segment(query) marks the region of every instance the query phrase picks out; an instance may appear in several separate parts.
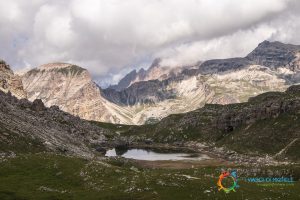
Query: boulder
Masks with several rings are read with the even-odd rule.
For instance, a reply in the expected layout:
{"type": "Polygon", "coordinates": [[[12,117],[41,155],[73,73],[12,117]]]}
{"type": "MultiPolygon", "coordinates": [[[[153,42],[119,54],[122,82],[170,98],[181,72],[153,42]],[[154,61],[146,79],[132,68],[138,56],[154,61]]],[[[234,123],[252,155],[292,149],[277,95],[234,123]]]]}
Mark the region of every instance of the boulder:
{"type": "Polygon", "coordinates": [[[46,110],[46,106],[45,108],[44,104],[41,99],[35,99],[32,104],[31,107],[32,110],[37,111],[45,111],[46,110]]]}

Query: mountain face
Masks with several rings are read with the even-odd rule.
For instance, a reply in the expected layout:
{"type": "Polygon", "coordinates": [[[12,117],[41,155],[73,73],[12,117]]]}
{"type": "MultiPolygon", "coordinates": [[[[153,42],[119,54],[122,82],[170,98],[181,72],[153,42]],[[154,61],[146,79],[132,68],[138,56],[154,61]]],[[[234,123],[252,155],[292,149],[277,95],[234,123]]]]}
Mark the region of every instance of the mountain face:
{"type": "Polygon", "coordinates": [[[269,91],[284,91],[289,85],[300,83],[300,46],[273,42],[264,41],[255,49],[244,58],[216,59],[198,63],[192,66],[173,68],[162,66],[160,59],[156,59],[148,70],[133,71],[127,75],[116,85],[106,89],[99,88],[91,79],[88,71],[75,65],[58,63],[45,65],[28,72],[21,77],[29,99],[32,101],[37,98],[42,99],[46,106],[57,105],[63,110],[85,119],[115,123],[136,124],[152,123],[171,114],[187,112],[203,107],[206,103],[223,104],[245,102],[251,97],[269,91]]]}
{"type": "Polygon", "coordinates": [[[253,51],[249,54],[248,54],[246,58],[253,61],[256,64],[275,68],[284,66],[289,65],[293,62],[292,61],[299,57],[299,51],[300,47],[299,45],[283,44],[279,42],[273,42],[265,41],[261,43],[260,43],[258,47],[253,51]]]}
{"type": "Polygon", "coordinates": [[[255,63],[246,58],[230,58],[228,59],[220,59],[210,60],[206,61],[199,66],[198,71],[199,74],[204,74],[202,75],[218,73],[229,71],[232,70],[236,70],[241,69],[250,65],[254,64],[255,63]]]}
{"type": "Polygon", "coordinates": [[[9,65],[8,65],[4,62],[6,61],[0,60],[0,90],[6,92],[10,91],[13,95],[19,98],[26,98],[26,92],[24,91],[22,82],[20,77],[14,74],[9,65]]]}
{"type": "Polygon", "coordinates": [[[56,106],[52,106],[49,108],[45,107],[43,103],[39,98],[31,102],[26,99],[18,99],[9,93],[0,92],[0,152],[12,151],[16,153],[50,151],[58,152],[83,157],[92,158],[94,153],[93,152],[92,146],[99,145],[106,141],[107,136],[111,135],[110,131],[108,131],[95,125],[90,122],[86,121],[62,111],[56,106]]]}
{"type": "Polygon", "coordinates": [[[126,106],[132,106],[136,104],[154,104],[161,101],[174,98],[174,94],[175,94],[174,88],[167,88],[167,81],[151,80],[150,81],[146,81],[137,83],[138,84],[133,84],[129,87],[121,91],[117,91],[112,89],[103,90],[103,93],[106,98],[112,102],[116,103],[120,103],[126,106]]]}
{"type": "Polygon", "coordinates": [[[107,121],[115,123],[126,122],[120,114],[114,110],[120,110],[117,105],[114,105],[106,100],[101,96],[99,87],[93,82],[88,71],[75,65],[63,63],[51,63],[39,67],[28,72],[22,76],[24,87],[28,94],[28,100],[33,101],[36,99],[41,99],[48,108],[53,105],[57,105],[64,111],[88,120],[103,121],[107,121]]]}

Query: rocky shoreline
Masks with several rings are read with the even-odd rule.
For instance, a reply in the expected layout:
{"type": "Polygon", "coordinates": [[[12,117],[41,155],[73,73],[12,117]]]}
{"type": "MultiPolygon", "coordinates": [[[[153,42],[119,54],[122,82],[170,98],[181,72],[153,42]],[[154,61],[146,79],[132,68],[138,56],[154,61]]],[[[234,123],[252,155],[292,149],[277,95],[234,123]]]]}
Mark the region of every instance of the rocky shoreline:
{"type": "MultiPolygon", "coordinates": [[[[238,153],[225,147],[217,147],[213,144],[201,143],[192,141],[179,144],[165,143],[151,143],[150,145],[148,140],[144,142],[119,142],[121,141],[108,142],[103,149],[105,153],[109,149],[113,148],[130,149],[151,149],[163,151],[167,151],[187,153],[190,152],[198,153],[202,153],[207,155],[212,158],[212,162],[202,161],[196,161],[199,165],[203,164],[208,165],[209,163],[215,165],[240,166],[238,165],[253,166],[277,166],[292,165],[296,165],[300,164],[299,162],[295,162],[290,160],[278,160],[275,156],[271,156],[267,154],[263,155],[249,155],[238,153]]],[[[144,162],[149,163],[154,161],[136,161],[140,163],[144,162]]],[[[191,163],[195,165],[195,161],[192,161],[191,163]]],[[[178,161],[181,162],[188,162],[186,161],[178,161]]],[[[161,164],[161,161],[157,162],[161,164]]],[[[171,161],[165,161],[168,163],[171,161]]],[[[173,162],[178,162],[177,160],[173,162]]]]}

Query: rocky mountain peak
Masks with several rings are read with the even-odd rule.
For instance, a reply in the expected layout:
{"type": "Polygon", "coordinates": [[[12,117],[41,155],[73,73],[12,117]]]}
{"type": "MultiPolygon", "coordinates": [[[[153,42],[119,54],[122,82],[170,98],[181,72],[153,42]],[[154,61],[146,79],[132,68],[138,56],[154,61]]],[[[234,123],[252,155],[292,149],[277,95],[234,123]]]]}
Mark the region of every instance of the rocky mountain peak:
{"type": "Polygon", "coordinates": [[[116,85],[110,86],[111,89],[119,90],[118,91],[123,89],[124,88],[128,87],[131,83],[132,81],[136,79],[137,75],[137,71],[135,69],[133,70],[120,80],[118,84],[116,85]]]}
{"type": "Polygon", "coordinates": [[[31,70],[26,74],[31,74],[31,73],[35,74],[35,73],[40,71],[45,72],[55,72],[60,73],[66,75],[79,75],[83,74],[89,78],[91,79],[90,76],[89,72],[85,69],[76,65],[67,63],[62,63],[56,62],[58,63],[53,63],[45,64],[31,70]]]}
{"type": "Polygon", "coordinates": [[[18,98],[26,98],[26,92],[24,91],[22,82],[20,77],[14,74],[10,67],[4,60],[0,60],[0,90],[4,91],[5,92],[10,92],[15,96],[18,98]]]}
{"type": "Polygon", "coordinates": [[[91,76],[87,70],[83,68],[73,64],[65,63],[50,63],[48,64],[42,65],[36,68],[34,68],[25,73],[22,74],[22,77],[33,76],[37,75],[39,73],[47,73],[59,75],[58,74],[65,76],[80,76],[91,81],[92,80],[91,76]]]}
{"type": "Polygon", "coordinates": [[[44,104],[41,99],[35,99],[32,104],[32,109],[35,111],[44,111],[46,108],[44,104]]]}
{"type": "Polygon", "coordinates": [[[161,58],[155,58],[152,63],[150,67],[149,68],[149,69],[160,66],[160,64],[162,60],[161,58]]]}
{"type": "Polygon", "coordinates": [[[262,42],[261,42],[255,50],[259,49],[262,48],[260,49],[267,48],[271,48],[284,49],[294,51],[298,51],[300,47],[300,45],[287,44],[277,41],[273,41],[273,42],[266,40],[262,42]]]}
{"type": "Polygon", "coordinates": [[[271,67],[275,68],[285,66],[292,62],[296,57],[296,53],[300,53],[300,45],[285,44],[277,41],[273,42],[267,41],[263,41],[265,42],[260,43],[251,53],[246,56],[246,58],[256,63],[257,64],[269,67],[271,67]]]}
{"type": "Polygon", "coordinates": [[[113,89],[119,91],[125,90],[125,89],[129,87],[133,84],[139,82],[154,80],[164,80],[168,78],[172,77],[178,74],[182,71],[183,71],[185,67],[181,66],[176,67],[162,66],[161,63],[162,59],[161,58],[157,58],[155,59],[154,59],[149,68],[146,71],[143,67],[139,71],[134,70],[129,73],[122,78],[117,85],[110,86],[109,89],[113,89]]]}
{"type": "Polygon", "coordinates": [[[25,88],[28,94],[28,99],[31,101],[35,101],[34,105],[37,105],[37,108],[43,108],[42,101],[46,107],[50,107],[56,104],[62,110],[85,119],[99,121],[111,121],[119,124],[118,117],[112,116],[113,107],[109,112],[108,109],[109,105],[106,105],[106,102],[101,95],[99,87],[93,81],[88,71],[85,69],[76,65],[64,63],[50,63],[31,70],[22,76],[22,80],[25,88]],[[34,99],[42,99],[38,101],[34,99]]]}
{"type": "Polygon", "coordinates": [[[73,66],[73,64],[65,63],[55,62],[57,63],[50,63],[39,66],[38,69],[44,70],[48,70],[56,68],[56,69],[61,68],[66,68],[72,66],[73,66]]]}
{"type": "Polygon", "coordinates": [[[9,64],[8,66],[5,61],[0,59],[0,69],[10,70],[9,64]]]}
{"type": "Polygon", "coordinates": [[[143,68],[139,69],[138,71],[135,69],[131,71],[122,78],[118,83],[118,84],[110,86],[109,89],[113,89],[119,91],[123,90],[127,88],[133,84],[133,83],[141,81],[149,80],[149,76],[151,76],[151,72],[153,75],[153,71],[156,71],[159,66],[159,64],[161,60],[160,58],[156,58],[152,63],[148,69],[146,70],[143,68]]]}

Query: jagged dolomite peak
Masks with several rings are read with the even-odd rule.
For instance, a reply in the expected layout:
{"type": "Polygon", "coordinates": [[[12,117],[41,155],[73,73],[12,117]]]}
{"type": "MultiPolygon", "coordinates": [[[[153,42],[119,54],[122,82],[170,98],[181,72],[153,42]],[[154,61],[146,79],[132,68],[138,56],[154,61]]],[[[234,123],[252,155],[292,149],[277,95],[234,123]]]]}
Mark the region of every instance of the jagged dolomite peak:
{"type": "Polygon", "coordinates": [[[100,88],[93,82],[89,73],[87,70],[75,65],[64,63],[50,63],[31,70],[22,76],[22,79],[25,89],[28,93],[28,97],[30,101],[37,99],[41,99],[45,104],[46,106],[57,105],[63,110],[72,114],[88,120],[107,121],[117,123],[125,123],[127,120],[123,120],[122,116],[118,116],[118,112],[112,114],[115,109],[113,105],[102,97],[100,93],[100,88]]]}
{"type": "Polygon", "coordinates": [[[8,64],[6,64],[6,62],[2,60],[0,60],[0,90],[4,91],[5,92],[9,92],[9,91],[15,96],[20,99],[22,98],[26,98],[26,92],[24,91],[21,79],[18,75],[15,75],[8,64]]]}
{"type": "MultiPolygon", "coordinates": [[[[161,59],[157,58],[152,63],[150,67],[146,70],[143,67],[139,70],[134,70],[129,73],[121,79],[117,85],[114,85],[110,86],[110,89],[122,90],[128,87],[137,82],[153,80],[159,80],[161,81],[175,76],[179,74],[185,69],[190,69],[196,66],[178,66],[174,67],[166,66],[161,65],[161,59]]],[[[199,64],[200,62],[196,63],[199,64]]]]}

